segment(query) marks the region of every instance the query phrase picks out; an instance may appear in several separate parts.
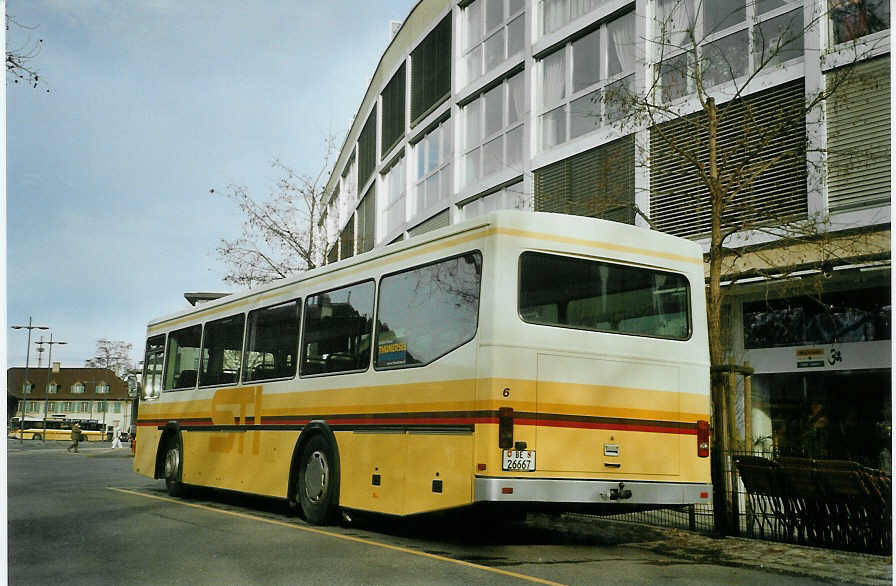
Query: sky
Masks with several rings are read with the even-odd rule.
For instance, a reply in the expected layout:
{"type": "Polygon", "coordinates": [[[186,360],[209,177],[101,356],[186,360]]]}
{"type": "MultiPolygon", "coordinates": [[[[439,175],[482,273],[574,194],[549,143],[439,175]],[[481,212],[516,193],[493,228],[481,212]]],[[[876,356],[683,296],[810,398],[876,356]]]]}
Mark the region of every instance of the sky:
{"type": "MultiPolygon", "coordinates": [[[[6,43],[10,49],[43,40],[41,52],[31,61],[44,81],[38,89],[8,83],[6,98],[7,176],[6,189],[7,325],[48,325],[54,338],[68,343],[53,346],[53,359],[66,367],[81,366],[94,355],[97,339],[121,340],[133,345],[133,359],[142,361],[147,321],[188,307],[184,291],[236,291],[222,280],[225,270],[214,250],[221,239],[239,235],[241,219],[237,206],[219,194],[229,185],[245,185],[256,198],[271,193],[279,175],[270,163],[277,157],[298,172],[314,173],[322,161],[325,137],[332,132],[341,144],[389,38],[389,20],[403,21],[417,0],[317,2],[296,0],[245,1],[217,0],[7,0],[7,13],[24,27],[10,26],[6,43]]],[[[27,332],[7,329],[7,365],[22,366],[26,361],[27,332]]],[[[30,367],[37,367],[36,339],[50,332],[33,331],[30,367]]]]}

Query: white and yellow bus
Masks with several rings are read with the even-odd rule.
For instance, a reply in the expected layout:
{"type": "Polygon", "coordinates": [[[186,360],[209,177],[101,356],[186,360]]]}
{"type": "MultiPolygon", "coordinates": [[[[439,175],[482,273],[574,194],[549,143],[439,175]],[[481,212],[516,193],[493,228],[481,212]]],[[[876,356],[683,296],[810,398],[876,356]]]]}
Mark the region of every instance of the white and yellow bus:
{"type": "MultiPolygon", "coordinates": [[[[86,442],[91,441],[103,441],[111,438],[111,432],[103,432],[103,424],[95,420],[68,419],[63,415],[49,415],[46,420],[26,417],[21,436],[25,439],[56,441],[70,441],[72,427],[76,422],[81,428],[80,441],[86,442]]],[[[8,438],[20,438],[19,417],[12,417],[8,426],[8,438]]]]}
{"type": "Polygon", "coordinates": [[[326,524],[340,508],[407,516],[484,503],[512,503],[514,508],[583,509],[611,513],[620,509],[710,502],[709,423],[709,365],[701,251],[696,244],[669,235],[612,222],[564,215],[506,211],[457,224],[149,323],[135,463],[136,473],[164,479],[172,496],[193,484],[284,498],[299,506],[309,522],[326,524]]]}

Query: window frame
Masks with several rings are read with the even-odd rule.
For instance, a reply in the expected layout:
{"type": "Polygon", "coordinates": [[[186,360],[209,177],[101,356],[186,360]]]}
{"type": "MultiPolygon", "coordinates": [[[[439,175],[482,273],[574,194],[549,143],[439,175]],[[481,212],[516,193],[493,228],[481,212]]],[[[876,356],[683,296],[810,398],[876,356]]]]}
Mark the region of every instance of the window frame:
{"type": "Polygon", "coordinates": [[[455,127],[452,116],[448,116],[434,123],[426,132],[422,133],[412,147],[415,167],[412,180],[413,196],[413,209],[409,214],[411,223],[423,214],[435,209],[449,202],[453,194],[454,133],[455,127]],[[427,140],[435,131],[439,131],[439,163],[431,170],[426,170],[430,166],[429,147],[427,140]],[[439,194],[438,199],[429,201],[430,197],[427,192],[427,206],[421,200],[421,185],[426,189],[427,182],[435,176],[438,176],[439,194]],[[424,161],[423,165],[424,171],[422,175],[419,174],[421,153],[419,149],[423,149],[424,161]],[[443,193],[443,181],[447,181],[448,185],[447,193],[443,193]]]}
{"type": "MultiPolygon", "coordinates": [[[[697,42],[698,59],[703,63],[707,59],[705,52],[707,47],[742,32],[746,33],[746,45],[742,48],[746,56],[745,69],[737,78],[750,75],[756,71],[756,35],[762,24],[787,14],[800,12],[801,27],[799,36],[804,36],[806,27],[802,13],[804,6],[803,0],[781,0],[784,5],[759,13],[759,3],[752,0],[744,0],[745,17],[743,21],[706,33],[705,3],[693,0],[688,0],[688,9],[694,14],[694,31],[697,42]]],[[[690,98],[696,91],[693,70],[695,66],[691,58],[689,46],[671,49],[667,40],[661,37],[662,17],[661,0],[653,0],[656,7],[655,13],[660,16],[653,19],[651,36],[660,49],[657,59],[651,66],[660,100],[669,103],[690,98]],[[684,89],[682,94],[666,99],[663,94],[662,64],[685,55],[687,72],[684,76],[684,89]]],[[[780,62],[770,62],[763,67],[770,70],[805,58],[805,40],[800,55],[780,62]]],[[[702,73],[705,89],[719,87],[733,80],[726,79],[716,84],[710,85],[705,84],[707,72],[702,73]]]]}
{"type": "Polygon", "coordinates": [[[483,274],[485,266],[481,249],[475,248],[467,251],[404,269],[394,271],[383,275],[379,278],[376,293],[376,308],[373,325],[375,329],[371,349],[377,348],[380,332],[378,328],[382,282],[387,278],[449,261],[472,254],[478,254],[480,261],[479,285],[477,295],[476,327],[469,338],[427,362],[421,363],[378,367],[372,353],[370,362],[375,371],[381,371],[398,370],[422,367],[432,364],[463,346],[474,340],[478,334],[478,328],[480,324],[483,274]]]}
{"type": "Polygon", "coordinates": [[[468,85],[496,70],[504,63],[514,57],[525,55],[527,26],[526,17],[526,2],[518,2],[519,6],[515,12],[511,12],[513,0],[501,0],[502,6],[502,17],[499,23],[489,28],[488,24],[487,11],[488,0],[475,0],[462,8],[460,19],[462,28],[460,56],[458,63],[462,73],[463,85],[468,85]],[[494,37],[503,32],[503,43],[502,58],[490,68],[487,68],[486,43],[494,37]],[[510,25],[522,17],[522,44],[521,49],[514,53],[510,53],[510,25]],[[477,41],[471,42],[470,22],[467,11],[476,3],[480,3],[479,22],[479,36],[477,41]],[[469,59],[478,59],[478,74],[474,76],[470,75],[469,59]],[[478,51],[478,55],[473,54],[478,51]]]}
{"type": "Polygon", "coordinates": [[[462,162],[462,175],[461,180],[463,188],[474,185],[510,167],[507,135],[519,130],[521,134],[520,153],[519,160],[512,164],[518,165],[521,174],[528,154],[528,137],[525,131],[526,121],[529,115],[529,106],[525,70],[514,70],[514,72],[503,77],[497,83],[479,92],[461,108],[462,114],[462,147],[459,158],[462,162]],[[490,92],[501,89],[501,123],[499,129],[486,135],[486,97],[490,92]],[[496,140],[501,140],[501,159],[497,169],[488,174],[485,173],[485,146],[496,140]],[[522,104],[518,105],[519,110],[517,120],[509,122],[510,102],[512,98],[511,80],[522,85],[522,104]],[[478,116],[479,135],[475,143],[471,143],[467,134],[467,117],[473,115],[478,116]],[[470,178],[468,165],[473,155],[477,158],[478,171],[475,177],[470,178]],[[472,108],[477,108],[479,112],[473,113],[472,108]]]}
{"type": "Polygon", "coordinates": [[[372,330],[376,328],[375,321],[377,313],[377,290],[378,286],[376,278],[372,277],[345,284],[305,295],[302,306],[300,329],[300,341],[297,366],[297,374],[300,379],[309,378],[315,378],[340,375],[362,373],[369,371],[372,363],[372,353],[375,331],[371,331],[371,345],[368,351],[368,359],[366,368],[343,371],[322,373],[306,374],[302,372],[305,359],[305,344],[307,320],[305,315],[308,299],[335,291],[349,288],[366,283],[373,283],[372,330]]]}
{"type": "Polygon", "coordinates": [[[298,374],[299,370],[302,331],[303,325],[303,297],[299,296],[291,299],[256,308],[246,312],[244,327],[243,349],[239,379],[241,384],[253,384],[261,382],[266,382],[294,380],[298,374]],[[268,378],[252,379],[247,379],[245,375],[246,373],[247,357],[249,350],[248,344],[249,326],[252,314],[293,303],[297,304],[298,335],[296,337],[296,359],[295,372],[289,376],[268,378]]]}
{"type": "Polygon", "coordinates": [[[542,326],[563,329],[633,337],[651,339],[667,340],[673,342],[689,342],[694,336],[693,316],[692,291],[693,286],[686,274],[668,269],[662,269],[641,265],[555,252],[547,252],[536,249],[526,249],[517,257],[517,288],[516,311],[521,322],[528,325],[542,326]],[[684,279],[687,284],[686,294],[687,322],[687,336],[683,338],[624,332],[537,321],[530,321],[523,317],[521,309],[522,287],[522,257],[528,254],[556,257],[596,263],[601,263],[625,268],[638,269],[655,273],[661,273],[678,276],[684,279]]]}
{"type": "Polygon", "coordinates": [[[626,18],[633,18],[633,26],[637,32],[637,15],[633,9],[602,21],[587,27],[566,39],[559,47],[538,57],[536,63],[536,73],[540,89],[538,93],[536,113],[538,151],[543,152],[556,148],[561,145],[612,126],[619,118],[610,119],[606,102],[606,94],[609,89],[617,85],[633,85],[639,68],[635,62],[632,68],[609,75],[609,59],[610,27],[626,18]],[[598,71],[597,80],[579,89],[575,89],[575,56],[574,47],[578,42],[592,34],[598,34],[598,71]],[[573,137],[571,133],[573,126],[573,111],[572,104],[591,95],[598,94],[597,102],[599,106],[598,123],[594,128],[573,137]],[[561,54],[563,66],[563,95],[557,100],[549,103],[545,101],[545,64],[547,60],[561,54]],[[563,128],[561,138],[550,144],[547,143],[546,121],[551,114],[556,115],[558,111],[562,111],[563,128]]]}

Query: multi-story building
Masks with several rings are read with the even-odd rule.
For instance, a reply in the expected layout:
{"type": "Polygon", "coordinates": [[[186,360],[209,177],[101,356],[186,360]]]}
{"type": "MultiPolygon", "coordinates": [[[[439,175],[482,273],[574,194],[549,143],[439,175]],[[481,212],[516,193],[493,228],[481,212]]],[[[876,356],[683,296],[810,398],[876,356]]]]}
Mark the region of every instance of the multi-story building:
{"type": "MultiPolygon", "coordinates": [[[[657,139],[657,127],[627,116],[623,103],[606,99],[623,88],[636,95],[657,95],[681,115],[700,114],[695,77],[686,75],[697,54],[706,61],[698,82],[720,105],[739,99],[760,128],[784,110],[803,111],[784,137],[763,147],[770,158],[800,148],[800,156],[770,167],[751,187],[756,217],[730,238],[724,275],[727,353],[733,361],[753,366],[752,441],[758,447],[855,459],[889,468],[890,420],[890,74],[889,3],[884,0],[420,0],[383,52],[342,148],[327,187],[329,202],[323,222],[330,243],[328,263],[493,210],[511,208],[590,215],[654,228],[709,245],[710,214],[697,173],[684,170],[675,150],[657,139]],[[775,230],[769,212],[812,230],[796,236],[775,230]],[[830,89],[831,95],[804,109],[830,89]]],[[[720,141],[754,140],[733,125],[719,130],[720,141]]],[[[687,124],[665,127],[675,140],[689,140],[687,124]]]]}
{"type": "Polygon", "coordinates": [[[48,374],[46,368],[30,368],[25,379],[25,369],[21,367],[8,368],[7,376],[8,394],[8,417],[21,416],[24,400],[24,418],[29,419],[42,419],[45,415],[49,418],[60,419],[94,420],[108,427],[129,431],[133,420],[133,411],[136,398],[129,393],[128,385],[111,370],[102,368],[60,368],[58,372],[48,374]]]}

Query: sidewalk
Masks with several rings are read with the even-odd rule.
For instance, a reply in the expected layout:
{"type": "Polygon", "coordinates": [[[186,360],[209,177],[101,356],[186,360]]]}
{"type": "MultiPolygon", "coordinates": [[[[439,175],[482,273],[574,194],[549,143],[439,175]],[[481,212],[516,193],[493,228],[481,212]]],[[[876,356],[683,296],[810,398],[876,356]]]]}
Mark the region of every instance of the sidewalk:
{"type": "Polygon", "coordinates": [[[581,531],[609,533],[616,537],[613,541],[629,546],[688,560],[770,571],[795,576],[803,576],[841,583],[871,585],[893,584],[892,556],[880,556],[796,545],[753,539],[731,537],[717,538],[690,531],[609,520],[581,515],[563,515],[560,520],[565,530],[577,533],[581,531]]]}

